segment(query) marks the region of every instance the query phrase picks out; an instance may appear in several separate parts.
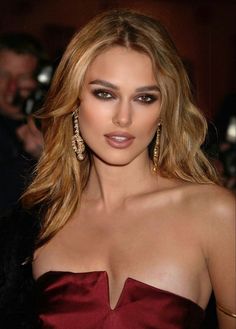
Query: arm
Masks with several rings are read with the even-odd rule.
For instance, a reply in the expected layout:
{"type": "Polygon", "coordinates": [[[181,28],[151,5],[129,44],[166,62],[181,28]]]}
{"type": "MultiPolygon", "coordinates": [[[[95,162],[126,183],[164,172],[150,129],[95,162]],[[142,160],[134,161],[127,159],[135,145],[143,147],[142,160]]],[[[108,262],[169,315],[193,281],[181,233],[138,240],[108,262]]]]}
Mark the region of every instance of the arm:
{"type": "Polygon", "coordinates": [[[208,238],[208,267],[213,289],[216,299],[216,303],[218,304],[217,311],[218,320],[220,329],[236,329],[236,316],[234,317],[236,313],[236,267],[235,222],[235,197],[228,192],[229,191],[221,190],[214,195],[214,204],[211,202],[213,210],[211,212],[211,217],[209,221],[208,238]]]}

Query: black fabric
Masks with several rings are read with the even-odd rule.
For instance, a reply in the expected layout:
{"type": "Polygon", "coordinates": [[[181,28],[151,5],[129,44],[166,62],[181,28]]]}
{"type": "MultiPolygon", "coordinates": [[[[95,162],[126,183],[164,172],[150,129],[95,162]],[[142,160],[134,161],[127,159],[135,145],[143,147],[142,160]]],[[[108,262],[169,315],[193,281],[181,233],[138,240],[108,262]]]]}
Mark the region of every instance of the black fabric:
{"type": "Polygon", "coordinates": [[[5,210],[10,209],[16,205],[30,178],[31,174],[36,163],[36,160],[31,156],[25,152],[21,143],[16,135],[16,129],[25,122],[21,120],[13,120],[2,115],[0,115],[0,184],[1,188],[0,193],[0,214],[4,212],[5,210]]]}
{"type": "Polygon", "coordinates": [[[39,219],[36,213],[29,213],[17,207],[13,212],[5,215],[0,218],[0,261],[1,265],[0,270],[0,329],[34,329],[38,328],[36,313],[36,305],[37,301],[34,281],[32,275],[32,270],[31,261],[33,253],[35,240],[39,230],[39,219]],[[30,261],[25,263],[26,259],[30,261]]]}

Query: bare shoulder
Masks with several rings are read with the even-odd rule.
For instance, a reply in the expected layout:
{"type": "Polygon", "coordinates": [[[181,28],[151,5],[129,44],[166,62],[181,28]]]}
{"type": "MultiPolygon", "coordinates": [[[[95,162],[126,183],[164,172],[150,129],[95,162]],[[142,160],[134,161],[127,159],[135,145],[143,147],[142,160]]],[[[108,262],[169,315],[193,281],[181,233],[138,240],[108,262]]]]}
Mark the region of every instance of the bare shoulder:
{"type": "Polygon", "coordinates": [[[236,211],[236,202],[235,195],[230,191],[216,184],[202,184],[186,182],[179,180],[169,180],[166,184],[167,188],[163,189],[163,195],[165,195],[166,204],[170,205],[171,202],[174,205],[175,213],[187,219],[186,223],[192,223],[207,231],[217,230],[218,232],[223,226],[227,226],[234,230],[236,211]]]}
{"type": "MultiPolygon", "coordinates": [[[[209,278],[211,286],[213,289],[217,304],[221,305],[231,313],[235,313],[236,298],[235,291],[235,284],[236,280],[235,275],[235,240],[236,202],[235,195],[225,188],[212,184],[199,184],[180,181],[169,181],[166,182],[167,188],[163,189],[163,195],[165,195],[166,204],[172,203],[173,207],[167,207],[174,210],[174,219],[177,218],[175,228],[175,232],[180,226],[179,237],[183,231],[182,242],[185,238],[189,247],[194,240],[193,253],[200,250],[201,259],[204,259],[204,267],[209,278]]],[[[235,328],[235,319],[230,319],[230,317],[219,310],[218,314],[219,322],[219,328],[235,328]]],[[[173,210],[170,215],[173,216],[173,210]]]]}
{"type": "Polygon", "coordinates": [[[159,178],[159,186],[152,195],[150,204],[158,206],[161,204],[163,208],[172,209],[178,218],[186,218],[186,223],[193,223],[200,226],[203,229],[211,228],[212,224],[216,230],[221,225],[234,225],[235,220],[236,204],[235,196],[232,192],[225,188],[215,184],[204,184],[188,182],[182,180],[163,178],[159,178]]]}
{"type": "Polygon", "coordinates": [[[226,254],[226,250],[233,249],[229,245],[233,245],[235,240],[236,207],[236,202],[235,195],[228,190],[222,187],[211,184],[200,185],[202,184],[191,184],[182,189],[182,208],[185,208],[185,211],[194,224],[195,229],[199,232],[199,239],[207,259],[214,258],[215,253],[221,254],[223,249],[226,254]]]}
{"type": "Polygon", "coordinates": [[[214,184],[191,184],[184,188],[182,196],[188,206],[196,210],[198,209],[198,213],[207,214],[208,218],[214,221],[234,221],[235,217],[235,213],[236,201],[234,194],[228,190],[222,187],[218,186],[214,184]]]}
{"type": "Polygon", "coordinates": [[[214,219],[227,218],[233,220],[235,217],[235,211],[236,199],[234,194],[230,191],[218,185],[214,184],[206,184],[190,183],[181,181],[177,181],[170,190],[171,194],[182,209],[193,214],[197,214],[202,217],[214,220],[214,219]]]}
{"type": "Polygon", "coordinates": [[[180,180],[167,180],[166,187],[162,190],[165,190],[176,196],[179,200],[191,206],[195,205],[199,206],[203,206],[203,208],[206,204],[208,208],[211,207],[218,211],[224,211],[235,210],[235,196],[232,192],[225,188],[215,184],[203,184],[197,183],[187,182],[180,180]]]}
{"type": "MultiPolygon", "coordinates": [[[[235,313],[235,307],[236,303],[235,296],[235,234],[236,208],[236,202],[235,195],[228,190],[215,185],[204,185],[200,186],[196,185],[191,187],[191,193],[186,197],[193,208],[194,198],[197,205],[195,209],[198,208],[198,215],[200,231],[200,239],[203,252],[205,257],[211,283],[216,299],[216,303],[224,307],[231,313],[235,313]]],[[[219,328],[235,328],[235,320],[226,315],[218,310],[219,328]]]]}

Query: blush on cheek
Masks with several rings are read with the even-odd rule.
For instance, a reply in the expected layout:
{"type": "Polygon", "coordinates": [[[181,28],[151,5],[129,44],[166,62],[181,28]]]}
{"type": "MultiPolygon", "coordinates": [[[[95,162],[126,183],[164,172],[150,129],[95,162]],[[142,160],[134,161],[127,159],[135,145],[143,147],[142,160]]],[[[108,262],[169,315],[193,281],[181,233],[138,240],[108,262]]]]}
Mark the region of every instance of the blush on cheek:
{"type": "MultiPolygon", "coordinates": [[[[159,120],[155,118],[149,125],[150,128],[149,130],[149,134],[153,134],[153,136],[156,132],[158,127],[158,124],[159,120]]],[[[148,125],[146,126],[147,128],[148,126],[148,125]]]]}
{"type": "Polygon", "coordinates": [[[84,116],[80,118],[79,123],[79,128],[81,137],[82,137],[87,145],[89,145],[91,140],[92,140],[95,138],[96,134],[96,121],[94,120],[89,119],[87,116],[85,118],[84,116]]]}
{"type": "Polygon", "coordinates": [[[87,114],[85,115],[80,115],[79,118],[79,126],[81,134],[84,135],[88,132],[90,131],[94,131],[95,133],[96,127],[96,119],[94,117],[87,114]]]}

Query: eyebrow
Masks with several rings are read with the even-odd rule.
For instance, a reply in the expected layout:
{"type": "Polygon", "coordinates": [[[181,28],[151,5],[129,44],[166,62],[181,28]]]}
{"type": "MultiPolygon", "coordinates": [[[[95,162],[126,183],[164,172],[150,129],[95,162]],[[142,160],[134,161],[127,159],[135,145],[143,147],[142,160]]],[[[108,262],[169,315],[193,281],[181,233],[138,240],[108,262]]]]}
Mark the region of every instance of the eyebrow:
{"type": "MultiPolygon", "coordinates": [[[[119,88],[115,85],[109,82],[104,80],[97,79],[92,81],[88,84],[94,85],[93,84],[97,85],[101,85],[105,87],[110,88],[114,90],[118,90],[119,88]]],[[[144,86],[140,87],[135,90],[137,92],[155,91],[156,91],[160,92],[160,88],[156,85],[152,85],[148,86],[144,86]]]]}

